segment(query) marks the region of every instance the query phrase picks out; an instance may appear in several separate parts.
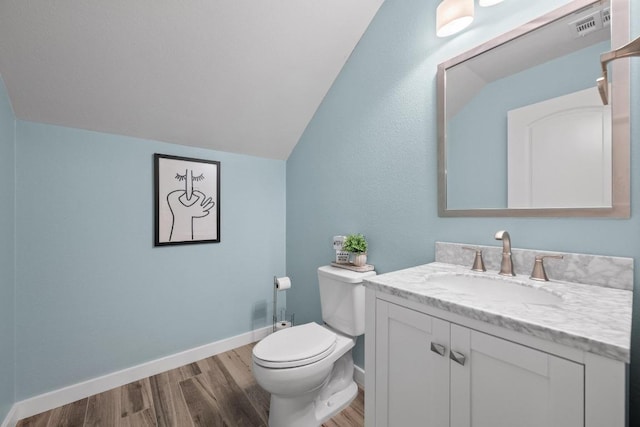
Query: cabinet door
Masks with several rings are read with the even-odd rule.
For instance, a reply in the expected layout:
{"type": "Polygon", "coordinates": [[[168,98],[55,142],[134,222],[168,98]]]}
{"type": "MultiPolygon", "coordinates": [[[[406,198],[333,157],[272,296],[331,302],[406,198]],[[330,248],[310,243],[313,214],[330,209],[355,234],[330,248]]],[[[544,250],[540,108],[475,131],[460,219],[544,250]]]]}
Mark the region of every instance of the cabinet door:
{"type": "Polygon", "coordinates": [[[427,315],[380,300],[376,301],[376,329],[375,358],[376,362],[375,385],[375,418],[377,427],[386,426],[394,427],[411,426],[449,427],[449,360],[448,355],[449,323],[427,315]]]}
{"type": "Polygon", "coordinates": [[[451,427],[565,427],[584,426],[584,366],[546,353],[456,325],[451,325],[451,350],[467,356],[464,366],[452,360],[451,367],[451,427]]]}

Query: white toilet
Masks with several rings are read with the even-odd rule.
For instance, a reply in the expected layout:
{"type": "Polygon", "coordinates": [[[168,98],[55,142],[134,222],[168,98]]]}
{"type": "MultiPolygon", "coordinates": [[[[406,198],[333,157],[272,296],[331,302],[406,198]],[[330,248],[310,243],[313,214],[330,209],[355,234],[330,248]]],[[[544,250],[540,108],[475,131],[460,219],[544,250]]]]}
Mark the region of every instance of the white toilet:
{"type": "Polygon", "coordinates": [[[270,427],[307,427],[318,426],[348,406],[357,394],[357,386],[353,379],[353,362],[351,350],[358,336],[364,334],[365,289],[362,283],[364,278],[374,276],[375,272],[360,273],[324,265],[318,269],[318,277],[323,320],[325,325],[321,326],[313,322],[277,331],[259,342],[253,349],[253,373],[259,385],[271,393],[269,423],[270,427]]]}

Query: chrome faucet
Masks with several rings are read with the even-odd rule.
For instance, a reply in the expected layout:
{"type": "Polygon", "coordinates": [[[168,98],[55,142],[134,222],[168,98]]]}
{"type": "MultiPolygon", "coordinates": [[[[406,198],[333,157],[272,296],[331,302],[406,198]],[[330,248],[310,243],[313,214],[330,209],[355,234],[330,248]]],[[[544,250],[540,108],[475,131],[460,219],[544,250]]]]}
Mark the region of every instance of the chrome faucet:
{"type": "Polygon", "coordinates": [[[502,230],[495,233],[495,240],[502,240],[503,244],[501,266],[499,274],[506,276],[515,276],[515,273],[513,269],[513,266],[511,250],[511,242],[509,232],[502,230]]]}

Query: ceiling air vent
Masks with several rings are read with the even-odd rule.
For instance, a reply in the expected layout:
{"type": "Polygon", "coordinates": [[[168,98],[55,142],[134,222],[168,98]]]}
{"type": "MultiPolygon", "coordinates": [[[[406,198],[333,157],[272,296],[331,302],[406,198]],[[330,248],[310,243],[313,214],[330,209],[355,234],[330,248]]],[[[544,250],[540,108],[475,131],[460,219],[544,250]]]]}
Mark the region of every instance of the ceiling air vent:
{"type": "Polygon", "coordinates": [[[584,36],[595,31],[599,30],[603,28],[603,15],[600,10],[592,12],[589,15],[583,16],[576,20],[568,24],[575,38],[576,37],[584,36]]]}

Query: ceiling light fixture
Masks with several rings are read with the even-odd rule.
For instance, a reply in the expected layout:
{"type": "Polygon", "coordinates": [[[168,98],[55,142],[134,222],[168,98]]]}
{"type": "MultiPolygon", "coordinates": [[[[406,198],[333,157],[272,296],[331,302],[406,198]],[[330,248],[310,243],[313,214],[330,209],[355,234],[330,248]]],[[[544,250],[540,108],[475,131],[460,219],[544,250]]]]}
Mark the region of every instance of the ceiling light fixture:
{"type": "Polygon", "coordinates": [[[436,12],[436,33],[438,37],[446,37],[452,35],[461,31],[472,23],[474,16],[474,0],[443,0],[438,6],[436,12]]]}

